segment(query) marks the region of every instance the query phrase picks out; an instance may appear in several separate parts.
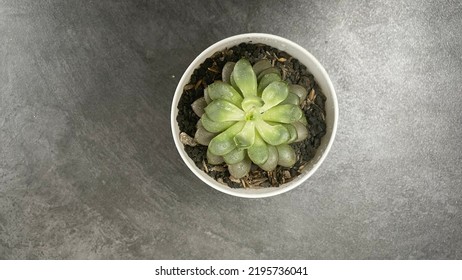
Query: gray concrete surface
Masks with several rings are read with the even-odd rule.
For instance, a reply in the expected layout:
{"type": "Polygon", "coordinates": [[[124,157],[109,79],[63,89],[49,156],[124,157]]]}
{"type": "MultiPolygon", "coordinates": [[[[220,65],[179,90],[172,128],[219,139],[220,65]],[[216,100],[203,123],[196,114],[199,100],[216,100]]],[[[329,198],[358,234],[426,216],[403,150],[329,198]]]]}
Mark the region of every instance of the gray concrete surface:
{"type": "Polygon", "coordinates": [[[110,1],[0,1],[0,259],[249,259],[462,259],[462,89],[462,5],[460,1],[303,1],[110,1]],[[172,141],[169,124],[170,106],[176,84],[189,63],[207,46],[228,36],[246,32],[264,32],[279,35],[295,41],[313,53],[327,69],[337,90],[340,109],[340,121],[336,143],[321,169],[304,185],[288,193],[268,199],[252,200],[236,198],[217,192],[199,181],[181,161],[172,141]]]}

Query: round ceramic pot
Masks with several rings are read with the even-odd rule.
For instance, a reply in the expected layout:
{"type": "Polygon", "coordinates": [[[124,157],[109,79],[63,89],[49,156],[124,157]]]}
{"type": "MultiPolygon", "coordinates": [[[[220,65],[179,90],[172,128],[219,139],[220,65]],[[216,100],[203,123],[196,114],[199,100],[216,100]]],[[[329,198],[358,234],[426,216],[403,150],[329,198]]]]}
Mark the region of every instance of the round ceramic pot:
{"type": "Polygon", "coordinates": [[[338,104],[334,88],[330,79],[327,73],[323,67],[314,56],[302,47],[295,43],[287,39],[274,35],[258,33],[250,33],[230,37],[222,40],[212,45],[202,52],[188,67],[181,78],[174,94],[171,112],[171,125],[174,141],[177,149],[181,157],[190,170],[201,180],[208,185],[219,191],[235,196],[249,198],[259,198],[272,196],[289,191],[300,185],[310,177],[319,167],[326,157],[333,143],[336,133],[338,118],[338,104]],[[235,189],[218,182],[196,166],[192,159],[185,152],[184,147],[179,138],[180,132],[177,120],[178,110],[177,106],[185,86],[189,81],[193,71],[197,68],[209,57],[217,52],[240,44],[241,43],[262,43],[283,51],[287,53],[300,61],[314,77],[327,99],[325,103],[326,115],[326,134],[322,139],[319,147],[313,159],[306,164],[301,174],[291,181],[278,187],[260,188],[253,189],[247,188],[235,189]]]}

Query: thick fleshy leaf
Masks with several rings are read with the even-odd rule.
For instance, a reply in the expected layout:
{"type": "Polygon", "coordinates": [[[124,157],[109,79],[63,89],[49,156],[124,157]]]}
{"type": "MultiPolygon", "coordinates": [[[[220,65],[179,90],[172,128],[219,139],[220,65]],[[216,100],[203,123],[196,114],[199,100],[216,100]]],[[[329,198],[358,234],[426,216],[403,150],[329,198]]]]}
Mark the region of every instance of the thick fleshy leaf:
{"type": "Polygon", "coordinates": [[[295,94],[291,92],[290,91],[287,97],[281,104],[291,104],[299,106],[300,102],[300,98],[295,94]]]}
{"type": "Polygon", "coordinates": [[[307,95],[307,91],[303,86],[294,84],[290,84],[289,87],[289,92],[296,94],[299,97],[300,103],[304,101],[305,100],[307,95]]]}
{"type": "Polygon", "coordinates": [[[235,164],[245,159],[246,153],[244,149],[242,149],[236,148],[227,154],[223,156],[224,161],[229,165],[230,164],[235,164]]]}
{"type": "Polygon", "coordinates": [[[210,152],[216,155],[222,156],[230,152],[236,148],[236,145],[234,141],[234,137],[237,133],[241,131],[246,122],[242,121],[235,124],[229,128],[212,139],[209,144],[209,148],[210,152]]]}
{"type": "Polygon", "coordinates": [[[223,122],[215,122],[210,119],[205,112],[205,114],[204,114],[203,114],[200,120],[203,127],[208,131],[213,133],[217,133],[221,132],[225,130],[237,122],[233,121],[223,122]]]}
{"type": "Polygon", "coordinates": [[[297,142],[302,141],[306,139],[308,137],[309,133],[307,127],[302,122],[298,121],[293,123],[292,124],[295,128],[297,131],[297,139],[294,141],[297,142]]]}
{"type": "Polygon", "coordinates": [[[208,163],[213,165],[217,165],[223,163],[224,161],[223,157],[221,156],[214,155],[214,154],[210,152],[210,149],[207,149],[207,155],[206,153],[207,161],[208,163]]]}
{"type": "Polygon", "coordinates": [[[240,93],[242,96],[242,93],[240,89],[238,87],[234,79],[233,72],[234,74],[234,70],[231,74],[230,79],[230,83],[234,89],[240,93]]]}
{"type": "Polygon", "coordinates": [[[308,122],[305,115],[303,115],[301,119],[299,121],[306,126],[308,126],[308,122]]]}
{"type": "Polygon", "coordinates": [[[217,134],[218,133],[213,133],[206,130],[203,126],[201,121],[198,121],[197,128],[194,139],[200,144],[206,146],[210,143],[210,142],[217,134]]]}
{"type": "Polygon", "coordinates": [[[299,107],[295,105],[289,104],[284,104],[282,105],[278,105],[268,110],[262,114],[262,119],[268,121],[283,123],[292,123],[292,122],[300,120],[301,117],[302,119],[303,113],[299,107]]]}
{"type": "Polygon", "coordinates": [[[266,87],[273,82],[280,81],[281,81],[281,77],[279,74],[273,73],[268,74],[264,75],[258,84],[257,92],[260,97],[261,95],[261,94],[266,87]]]}
{"type": "Polygon", "coordinates": [[[260,73],[259,74],[257,80],[260,81],[261,81],[262,78],[266,75],[272,73],[280,75],[280,71],[276,68],[274,67],[270,67],[272,68],[269,68],[265,70],[260,73]]]}
{"type": "Polygon", "coordinates": [[[262,59],[254,64],[252,68],[257,76],[263,71],[271,67],[273,67],[272,66],[271,62],[267,59],[262,59]]]}
{"type": "Polygon", "coordinates": [[[245,125],[241,131],[237,134],[235,135],[234,139],[235,143],[238,148],[247,148],[254,144],[255,138],[255,122],[253,121],[246,121],[245,125]]]}
{"type": "Polygon", "coordinates": [[[192,109],[197,116],[201,117],[204,113],[205,112],[204,110],[207,105],[207,102],[206,102],[204,97],[202,97],[198,99],[191,104],[192,109]]]}
{"type": "Polygon", "coordinates": [[[281,81],[277,81],[279,82],[274,82],[269,85],[263,90],[262,95],[262,100],[264,101],[264,105],[261,109],[262,112],[266,111],[271,108],[277,105],[286,99],[288,95],[288,88],[286,83],[281,81]]]}
{"type": "Polygon", "coordinates": [[[291,146],[287,144],[283,144],[276,147],[278,151],[278,165],[280,165],[284,167],[291,167],[295,164],[296,160],[296,156],[295,152],[291,146]]]}
{"type": "Polygon", "coordinates": [[[245,116],[245,113],[235,105],[225,100],[221,99],[218,99],[211,102],[205,109],[207,116],[212,120],[216,122],[235,121],[243,120],[245,116]]]}
{"type": "Polygon", "coordinates": [[[267,146],[268,150],[268,158],[263,164],[259,165],[259,167],[266,171],[270,171],[274,170],[277,166],[278,162],[278,152],[276,147],[271,145],[269,145],[267,146]]]}
{"type": "Polygon", "coordinates": [[[289,132],[290,136],[287,142],[288,143],[292,143],[297,140],[298,136],[296,128],[291,124],[283,124],[289,132]]]}
{"type": "Polygon", "coordinates": [[[209,85],[207,90],[208,94],[212,101],[213,100],[217,100],[222,99],[230,102],[238,107],[240,107],[240,103],[241,104],[243,99],[241,95],[230,85],[221,81],[215,81],[215,82],[209,85]]]}
{"type": "Polygon", "coordinates": [[[284,126],[279,124],[277,125],[271,125],[265,122],[265,121],[260,120],[256,122],[256,128],[258,132],[265,142],[269,143],[268,144],[276,146],[287,142],[290,137],[290,135],[288,131],[284,126]]]}
{"type": "Polygon", "coordinates": [[[256,96],[251,96],[244,98],[244,99],[241,104],[242,108],[245,112],[249,112],[254,109],[262,107],[264,105],[263,101],[260,97],[256,96]]]}
{"type": "Polygon", "coordinates": [[[228,165],[228,169],[231,175],[235,178],[241,178],[247,175],[250,170],[251,166],[251,162],[249,158],[247,157],[242,160],[242,161],[235,164],[228,165]]]}
{"type": "Polygon", "coordinates": [[[234,81],[240,90],[244,97],[256,95],[257,91],[257,81],[256,76],[249,61],[245,59],[240,59],[235,66],[232,74],[234,81]]]}
{"type": "Polygon", "coordinates": [[[261,137],[258,132],[255,135],[255,140],[253,145],[248,148],[248,155],[251,160],[257,165],[262,164],[266,162],[268,158],[268,149],[267,145],[263,139],[261,137]]]}
{"type": "Polygon", "coordinates": [[[210,104],[212,100],[210,98],[208,94],[207,88],[205,88],[204,91],[204,98],[207,104],[210,104]]]}
{"type": "Polygon", "coordinates": [[[235,65],[235,63],[233,62],[228,62],[223,66],[222,73],[222,81],[226,83],[230,84],[230,77],[235,65]]]}

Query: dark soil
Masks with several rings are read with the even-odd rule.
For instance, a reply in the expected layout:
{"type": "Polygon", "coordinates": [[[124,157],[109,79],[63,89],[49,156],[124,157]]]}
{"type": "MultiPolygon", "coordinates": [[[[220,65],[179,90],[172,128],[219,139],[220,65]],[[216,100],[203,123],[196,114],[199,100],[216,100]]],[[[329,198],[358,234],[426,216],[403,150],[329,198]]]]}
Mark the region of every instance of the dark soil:
{"type": "Polygon", "coordinates": [[[204,87],[212,83],[216,80],[221,80],[221,70],[227,61],[236,62],[240,59],[245,57],[253,64],[257,61],[265,58],[271,60],[274,66],[280,69],[283,79],[293,84],[303,85],[309,93],[307,98],[301,105],[308,121],[308,129],[310,136],[301,142],[291,144],[297,155],[297,161],[291,169],[279,166],[274,171],[268,172],[262,170],[257,166],[253,164],[249,175],[240,180],[230,177],[226,164],[218,165],[211,165],[207,163],[206,155],[207,147],[199,145],[195,146],[185,146],[185,150],[198,167],[206,172],[210,176],[219,182],[234,188],[252,187],[256,188],[267,187],[276,187],[291,180],[300,174],[305,164],[313,158],[322,138],[326,134],[325,111],[325,102],[326,98],[316,83],[312,74],[299,61],[288,54],[279,50],[263,44],[243,43],[237,46],[215,53],[212,57],[208,58],[194,71],[189,83],[185,86],[183,94],[178,105],[179,112],[177,119],[180,130],[193,138],[199,118],[192,110],[191,103],[203,96],[204,87]]]}

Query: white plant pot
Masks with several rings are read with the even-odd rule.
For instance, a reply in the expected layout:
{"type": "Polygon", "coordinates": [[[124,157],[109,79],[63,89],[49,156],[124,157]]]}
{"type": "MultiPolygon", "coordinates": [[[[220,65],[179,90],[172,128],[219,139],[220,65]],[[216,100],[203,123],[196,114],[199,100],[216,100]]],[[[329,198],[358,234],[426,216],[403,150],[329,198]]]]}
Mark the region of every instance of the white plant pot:
{"type": "Polygon", "coordinates": [[[258,33],[250,33],[230,37],[222,40],[209,47],[205,50],[192,62],[183,75],[176,89],[173,99],[171,114],[171,125],[174,141],[177,149],[182,159],[193,173],[200,179],[208,185],[220,191],[234,196],[250,198],[259,198],[272,196],[286,192],[298,186],[308,179],[319,167],[326,157],[333,143],[336,133],[338,118],[338,106],[337,99],[333,85],[327,73],[323,67],[313,55],[297,44],[284,38],[274,35],[258,33]],[[219,183],[196,166],[194,162],[185,152],[184,147],[179,138],[180,130],[176,119],[178,114],[178,103],[183,92],[183,88],[187,85],[194,70],[209,57],[215,53],[242,43],[250,43],[262,43],[286,52],[290,55],[299,60],[302,64],[306,66],[308,71],[314,75],[315,80],[322,90],[327,99],[325,103],[326,115],[326,133],[313,159],[309,161],[300,175],[291,181],[276,187],[253,189],[246,188],[238,189],[233,189],[226,185],[219,183]]]}

